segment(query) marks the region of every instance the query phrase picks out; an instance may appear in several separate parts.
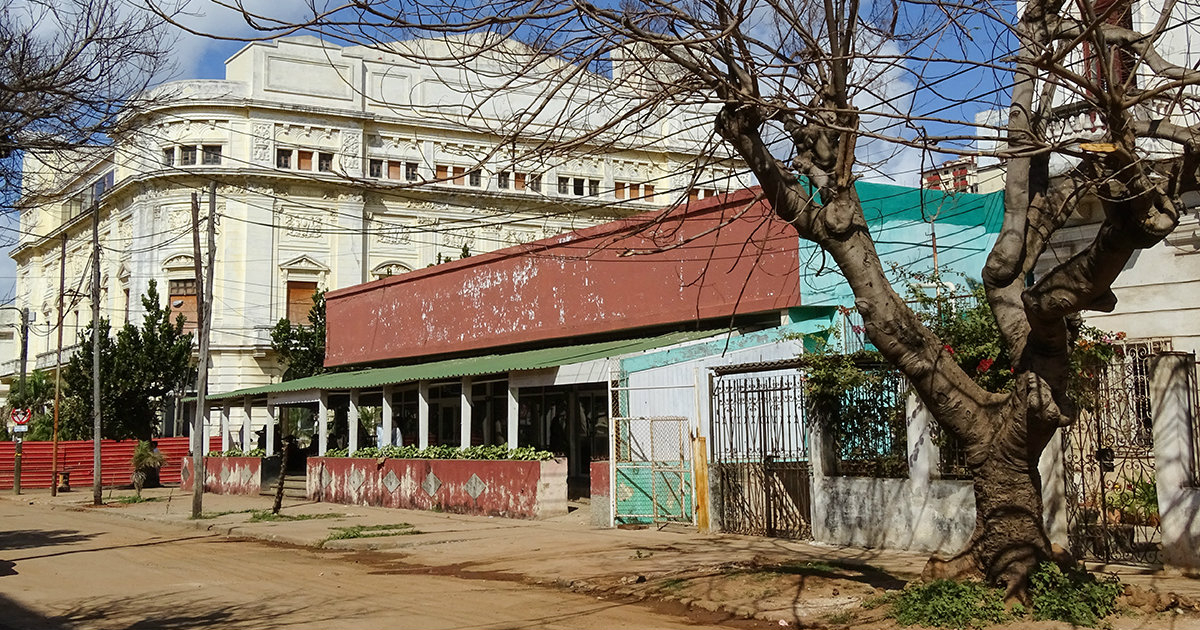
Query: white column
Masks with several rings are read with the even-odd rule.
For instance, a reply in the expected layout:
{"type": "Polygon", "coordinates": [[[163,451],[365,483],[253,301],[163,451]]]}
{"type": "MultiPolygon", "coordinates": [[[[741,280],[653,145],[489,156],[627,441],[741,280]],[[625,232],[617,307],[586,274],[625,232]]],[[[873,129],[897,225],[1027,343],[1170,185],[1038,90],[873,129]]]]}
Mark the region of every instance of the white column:
{"type": "Polygon", "coordinates": [[[507,442],[510,449],[518,448],[519,411],[518,392],[519,388],[512,386],[511,381],[507,389],[507,442]]]}
{"type": "Polygon", "coordinates": [[[228,451],[231,443],[231,431],[230,422],[231,406],[229,402],[225,402],[223,405],[220,419],[222,440],[221,444],[223,451],[228,451]]]}
{"type": "Polygon", "coordinates": [[[473,413],[471,376],[465,376],[461,378],[460,417],[460,448],[467,448],[471,446],[471,422],[473,413]]]}
{"type": "Polygon", "coordinates": [[[359,399],[360,393],[356,390],[350,391],[349,406],[347,417],[348,427],[348,449],[351,454],[359,449],[358,441],[360,418],[359,399]]]}
{"type": "Polygon", "coordinates": [[[1191,356],[1181,352],[1169,352],[1150,357],[1150,386],[1156,490],[1161,522],[1163,564],[1175,569],[1194,570],[1200,568],[1200,521],[1200,491],[1195,482],[1195,436],[1191,436],[1192,410],[1189,388],[1189,372],[1195,369],[1191,356]]]}
{"type": "Polygon", "coordinates": [[[378,446],[394,445],[393,410],[392,396],[393,398],[394,386],[384,386],[382,394],[382,405],[381,409],[383,433],[386,441],[378,446]]]}
{"type": "Polygon", "coordinates": [[[251,422],[252,418],[252,405],[250,397],[244,397],[243,401],[242,410],[243,415],[242,420],[242,451],[246,452],[258,446],[252,442],[251,422]]]}
{"type": "Polygon", "coordinates": [[[324,456],[328,449],[328,396],[326,392],[322,391],[319,396],[318,407],[317,429],[318,433],[318,456],[324,456]]]}
{"type": "Polygon", "coordinates": [[[418,387],[418,447],[423,450],[429,446],[429,385],[428,381],[420,381],[418,387]]]}
{"type": "Polygon", "coordinates": [[[274,448],[276,424],[278,420],[276,413],[276,406],[267,404],[267,411],[268,418],[265,428],[265,436],[266,442],[265,446],[266,456],[274,455],[274,448]]]}

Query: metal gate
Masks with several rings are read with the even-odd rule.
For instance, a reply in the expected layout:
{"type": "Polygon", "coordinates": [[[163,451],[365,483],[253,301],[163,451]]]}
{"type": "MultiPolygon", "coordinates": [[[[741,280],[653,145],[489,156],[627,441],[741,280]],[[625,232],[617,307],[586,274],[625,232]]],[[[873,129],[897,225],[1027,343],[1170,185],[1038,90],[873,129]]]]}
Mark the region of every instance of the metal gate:
{"type": "Polygon", "coordinates": [[[1114,359],[1094,374],[1091,386],[1084,392],[1079,419],[1063,433],[1063,439],[1069,539],[1073,554],[1080,558],[1108,563],[1161,565],[1161,542],[1153,449],[1149,359],[1155,353],[1172,349],[1170,339],[1128,341],[1118,346],[1114,359]]]}
{"type": "Polygon", "coordinates": [[[771,376],[745,371],[733,372],[734,367],[716,371],[712,389],[711,444],[714,474],[718,477],[720,518],[723,529],[727,532],[796,538],[811,538],[811,485],[801,375],[797,372],[779,374],[779,364],[765,364],[763,368],[776,370],[771,376]]]}
{"type": "Polygon", "coordinates": [[[618,417],[613,419],[614,435],[614,518],[619,523],[636,523],[651,522],[660,526],[670,522],[692,522],[693,504],[692,465],[690,435],[687,419],[682,417],[618,417]]]}

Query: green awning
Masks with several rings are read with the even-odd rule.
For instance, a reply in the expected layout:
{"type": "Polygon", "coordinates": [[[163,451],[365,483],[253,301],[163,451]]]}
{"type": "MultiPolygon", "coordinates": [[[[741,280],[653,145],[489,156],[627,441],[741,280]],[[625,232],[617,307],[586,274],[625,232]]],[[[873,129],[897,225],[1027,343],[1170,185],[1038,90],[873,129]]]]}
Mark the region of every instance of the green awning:
{"type": "Polygon", "coordinates": [[[655,337],[612,341],[446,360],[412,365],[323,374],[269,385],[208,395],[206,400],[212,402],[247,397],[256,397],[271,394],[314,390],[329,391],[341,391],[371,389],[401,383],[549,368],[628,354],[710,337],[729,332],[727,328],[718,330],[674,332],[655,337]]]}

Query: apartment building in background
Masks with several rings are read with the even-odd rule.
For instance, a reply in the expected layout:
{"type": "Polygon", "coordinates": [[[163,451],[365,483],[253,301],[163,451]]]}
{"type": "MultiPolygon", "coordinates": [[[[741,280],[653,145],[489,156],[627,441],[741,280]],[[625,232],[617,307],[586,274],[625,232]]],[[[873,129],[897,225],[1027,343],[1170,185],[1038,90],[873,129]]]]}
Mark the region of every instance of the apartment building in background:
{"type": "MultiPolygon", "coordinates": [[[[314,294],[538,239],[691,198],[704,198],[743,186],[731,161],[697,163],[703,141],[691,116],[709,116],[697,110],[673,109],[617,138],[600,134],[569,152],[539,153],[538,147],[583,135],[638,96],[619,79],[630,71],[617,62],[610,77],[581,71],[557,88],[548,106],[531,113],[548,81],[566,62],[536,58],[518,43],[503,43],[488,57],[460,62],[471,36],[399,42],[388,48],[340,47],[307,35],[247,45],[227,61],[225,80],[182,80],[157,87],[152,107],[127,115],[127,131],[104,146],[52,159],[27,159],[20,239],[10,255],[17,261],[16,304],[36,314],[30,341],[30,370],[55,367],[60,268],[64,268],[64,362],[89,323],[92,208],[99,214],[100,312],[116,326],[142,320],[140,297],[155,280],[162,298],[194,328],[198,293],[192,242],[192,195],[200,195],[201,215],[209,215],[209,186],[215,184],[216,243],[210,391],[216,393],[275,382],[282,372],[271,349],[270,329],[282,318],[304,323],[314,294]],[[502,99],[488,92],[505,85],[502,99]]],[[[15,359],[0,366],[4,382],[16,377],[15,359]]]]}

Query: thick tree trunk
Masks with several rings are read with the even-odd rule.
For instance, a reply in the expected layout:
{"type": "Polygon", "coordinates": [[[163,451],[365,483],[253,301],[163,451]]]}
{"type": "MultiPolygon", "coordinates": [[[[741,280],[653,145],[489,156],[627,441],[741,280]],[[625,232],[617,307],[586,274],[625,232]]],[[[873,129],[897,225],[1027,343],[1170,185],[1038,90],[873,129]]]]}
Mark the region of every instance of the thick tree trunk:
{"type": "MultiPolygon", "coordinates": [[[[1024,599],[1030,574],[1039,562],[1051,558],[1051,547],[1044,525],[1041,475],[1037,463],[1053,431],[1030,431],[1025,419],[1034,411],[1014,404],[1004,408],[1004,417],[994,419],[997,430],[986,444],[969,445],[968,462],[972,472],[976,510],[975,529],[964,549],[950,558],[933,557],[928,563],[922,576],[927,579],[978,579],[1004,588],[1008,599],[1024,599]]],[[[1023,397],[1014,392],[1015,403],[1023,397]]]]}

